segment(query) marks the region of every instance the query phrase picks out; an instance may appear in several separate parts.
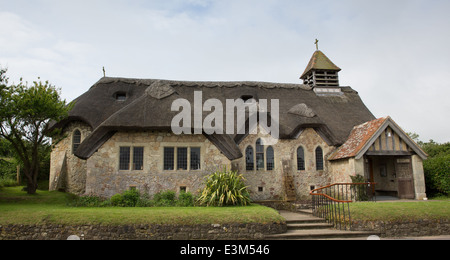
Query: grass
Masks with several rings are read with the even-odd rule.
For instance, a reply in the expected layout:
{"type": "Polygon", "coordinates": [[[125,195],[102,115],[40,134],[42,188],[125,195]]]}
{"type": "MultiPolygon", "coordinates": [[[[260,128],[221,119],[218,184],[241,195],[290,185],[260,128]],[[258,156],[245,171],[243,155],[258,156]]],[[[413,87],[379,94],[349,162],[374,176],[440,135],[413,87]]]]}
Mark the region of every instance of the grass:
{"type": "Polygon", "coordinates": [[[245,207],[236,207],[214,208],[198,207],[182,208],[178,207],[168,208],[78,208],[67,206],[70,196],[69,194],[58,192],[40,191],[35,195],[29,195],[22,191],[22,187],[11,187],[0,189],[0,225],[18,224],[29,225],[52,224],[75,225],[116,225],[139,224],[179,224],[183,225],[202,224],[221,224],[244,223],[266,223],[281,222],[285,220],[275,210],[265,207],[257,205],[253,205],[245,207]]]}
{"type": "Polygon", "coordinates": [[[428,201],[406,202],[399,202],[355,203],[350,204],[350,208],[353,220],[380,220],[387,221],[410,220],[450,220],[450,201],[428,201]]]}
{"type": "MultiPolygon", "coordinates": [[[[22,187],[5,187],[0,190],[0,225],[17,224],[31,225],[48,224],[87,225],[91,224],[112,225],[141,224],[179,224],[183,225],[202,224],[260,223],[284,222],[284,219],[274,210],[266,207],[255,205],[244,207],[226,207],[222,208],[210,207],[198,207],[182,208],[178,207],[160,208],[117,208],[113,207],[105,208],[78,208],[67,206],[70,199],[69,194],[54,191],[50,192],[38,190],[37,195],[29,195],[22,191],[22,187]]],[[[392,221],[407,219],[416,220],[426,219],[433,220],[443,219],[450,220],[450,200],[442,201],[355,203],[349,204],[353,221],[375,220],[392,221]]]]}

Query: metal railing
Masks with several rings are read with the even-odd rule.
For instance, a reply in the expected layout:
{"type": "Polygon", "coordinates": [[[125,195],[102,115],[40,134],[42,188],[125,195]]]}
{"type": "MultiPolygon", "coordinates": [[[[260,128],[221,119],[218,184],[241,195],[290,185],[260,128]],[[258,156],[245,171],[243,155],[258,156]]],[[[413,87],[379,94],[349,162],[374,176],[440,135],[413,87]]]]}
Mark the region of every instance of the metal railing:
{"type": "Polygon", "coordinates": [[[314,216],[325,219],[328,223],[333,224],[335,228],[342,230],[351,230],[351,220],[350,203],[365,201],[376,201],[375,190],[375,183],[339,183],[316,189],[311,191],[313,212],[314,216]]]}

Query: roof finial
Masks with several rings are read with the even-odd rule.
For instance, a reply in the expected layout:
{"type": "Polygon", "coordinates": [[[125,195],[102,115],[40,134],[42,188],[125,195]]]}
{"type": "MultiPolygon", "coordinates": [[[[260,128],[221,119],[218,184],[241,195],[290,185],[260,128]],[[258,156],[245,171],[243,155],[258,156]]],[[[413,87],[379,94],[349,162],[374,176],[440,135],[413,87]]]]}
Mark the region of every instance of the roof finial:
{"type": "Polygon", "coordinates": [[[319,50],[319,45],[318,47],[319,40],[317,39],[316,38],[315,43],[317,51],[319,50]]]}
{"type": "Polygon", "coordinates": [[[105,78],[106,76],[106,74],[105,67],[103,67],[103,72],[105,78]]]}

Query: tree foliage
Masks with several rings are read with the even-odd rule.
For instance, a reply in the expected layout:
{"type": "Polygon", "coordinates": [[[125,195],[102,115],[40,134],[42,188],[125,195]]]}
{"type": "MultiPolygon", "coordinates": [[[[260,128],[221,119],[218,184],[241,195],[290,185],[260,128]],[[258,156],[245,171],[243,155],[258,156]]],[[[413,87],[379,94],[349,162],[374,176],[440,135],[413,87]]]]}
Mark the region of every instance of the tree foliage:
{"type": "Polygon", "coordinates": [[[40,149],[43,147],[49,147],[49,138],[47,138],[50,123],[52,120],[59,121],[67,117],[72,106],[67,104],[65,100],[61,100],[59,92],[57,88],[48,82],[36,81],[30,86],[26,83],[21,82],[16,85],[8,85],[8,79],[6,76],[6,69],[0,69],[0,117],[1,121],[0,130],[0,136],[10,143],[18,159],[22,162],[24,174],[27,182],[27,190],[30,195],[36,193],[40,165],[41,161],[40,149]]]}
{"type": "Polygon", "coordinates": [[[412,133],[408,133],[421,147],[428,155],[428,159],[423,162],[426,183],[426,187],[428,195],[433,196],[446,195],[447,197],[450,193],[450,142],[440,144],[432,140],[428,142],[424,142],[419,140],[419,135],[412,133]]]}
{"type": "Polygon", "coordinates": [[[424,169],[427,187],[427,191],[432,195],[450,195],[450,143],[440,144],[431,141],[428,143],[424,143],[422,146],[424,150],[428,153],[429,157],[428,159],[424,161],[424,169]]]}

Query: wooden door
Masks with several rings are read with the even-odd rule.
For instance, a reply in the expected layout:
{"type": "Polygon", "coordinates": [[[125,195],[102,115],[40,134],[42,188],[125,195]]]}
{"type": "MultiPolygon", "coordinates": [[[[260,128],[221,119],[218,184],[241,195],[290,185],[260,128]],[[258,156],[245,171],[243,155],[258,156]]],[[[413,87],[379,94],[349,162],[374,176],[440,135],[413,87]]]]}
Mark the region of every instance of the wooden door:
{"type": "MultiPolygon", "coordinates": [[[[372,183],[376,182],[374,180],[373,160],[370,158],[368,158],[368,163],[369,177],[369,181],[372,183]]],[[[376,194],[375,193],[375,185],[371,185],[372,191],[372,195],[376,194]]]]}
{"type": "Polygon", "coordinates": [[[398,190],[399,198],[402,199],[414,199],[415,197],[414,186],[413,179],[411,178],[399,178],[398,181],[398,190]]]}
{"type": "Polygon", "coordinates": [[[411,158],[409,157],[405,157],[403,158],[399,158],[395,160],[395,164],[396,172],[398,180],[398,195],[400,199],[414,199],[415,197],[415,193],[413,176],[412,171],[411,158]]]}

